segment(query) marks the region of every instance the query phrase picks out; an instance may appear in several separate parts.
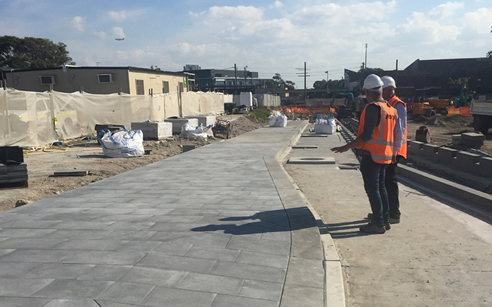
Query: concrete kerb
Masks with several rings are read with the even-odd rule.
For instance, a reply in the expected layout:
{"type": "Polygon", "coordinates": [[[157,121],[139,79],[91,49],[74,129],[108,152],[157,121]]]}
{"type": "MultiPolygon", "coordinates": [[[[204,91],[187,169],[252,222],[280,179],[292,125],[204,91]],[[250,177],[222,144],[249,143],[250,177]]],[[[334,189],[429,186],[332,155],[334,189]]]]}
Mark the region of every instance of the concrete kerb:
{"type": "MultiPolygon", "coordinates": [[[[284,206],[292,205],[293,197],[285,198],[282,187],[288,185],[284,178],[287,178],[291,187],[294,186],[300,199],[310,211],[315,221],[315,225],[318,233],[322,250],[322,259],[324,271],[324,275],[323,288],[324,296],[323,300],[326,307],[337,306],[345,307],[345,301],[343,277],[340,259],[335,247],[334,242],[326,227],[317,213],[283,166],[283,161],[292,148],[292,144],[297,142],[308,125],[307,121],[299,130],[297,134],[292,137],[288,145],[283,147],[275,156],[275,162],[267,157],[264,158],[268,168],[271,170],[272,179],[277,187],[278,192],[284,206]],[[279,167],[285,176],[279,176],[278,171],[279,167]]],[[[296,306],[295,304],[300,298],[293,299],[287,296],[285,301],[283,294],[281,303],[281,307],[290,306],[296,306]]],[[[294,251],[296,245],[303,242],[297,242],[296,238],[292,235],[292,248],[294,251]]],[[[288,274],[285,284],[287,288],[290,282],[288,274]]],[[[291,265],[295,265],[295,261],[289,264],[289,270],[292,270],[291,265]]],[[[289,216],[289,221],[297,217],[289,216]]]]}

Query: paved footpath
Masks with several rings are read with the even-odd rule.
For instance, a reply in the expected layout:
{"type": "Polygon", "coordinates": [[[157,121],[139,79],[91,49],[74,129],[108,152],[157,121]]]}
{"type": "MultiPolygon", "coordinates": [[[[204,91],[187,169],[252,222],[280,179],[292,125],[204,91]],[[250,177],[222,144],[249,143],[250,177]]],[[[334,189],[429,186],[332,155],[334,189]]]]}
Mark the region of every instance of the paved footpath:
{"type": "Polygon", "coordinates": [[[306,122],[289,122],[288,128],[262,128],[234,139],[216,143],[46,199],[0,214],[0,306],[45,307],[74,307],[185,306],[189,307],[212,306],[279,306],[283,307],[323,306],[324,283],[323,255],[318,228],[314,218],[276,160],[305,126],[306,122]]]}
{"type": "Polygon", "coordinates": [[[313,165],[286,164],[286,169],[319,215],[323,225],[321,232],[329,231],[339,252],[343,271],[347,306],[492,306],[492,225],[467,213],[454,208],[452,204],[431,197],[407,184],[400,183],[401,223],[393,225],[391,229],[382,235],[369,235],[359,232],[359,227],[367,223],[366,217],[370,208],[359,169],[350,169],[350,164],[359,162],[351,151],[340,154],[331,153],[330,148],[343,145],[345,141],[339,133],[325,137],[301,137],[298,144],[306,149],[293,149],[287,158],[293,157],[318,158],[323,157],[335,159],[336,164],[313,165]],[[307,145],[318,146],[316,150],[307,145]]]}

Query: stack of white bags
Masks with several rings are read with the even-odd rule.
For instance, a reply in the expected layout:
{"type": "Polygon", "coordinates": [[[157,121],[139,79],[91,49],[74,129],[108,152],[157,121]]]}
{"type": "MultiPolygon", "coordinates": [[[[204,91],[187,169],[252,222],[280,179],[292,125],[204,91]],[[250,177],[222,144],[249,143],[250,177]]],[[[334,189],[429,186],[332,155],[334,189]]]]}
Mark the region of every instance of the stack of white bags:
{"type": "Polygon", "coordinates": [[[337,131],[337,127],[335,119],[332,114],[330,117],[326,116],[326,119],[323,119],[321,114],[318,114],[315,124],[315,134],[333,134],[337,131]]]}
{"type": "Polygon", "coordinates": [[[287,125],[287,116],[282,113],[278,111],[271,111],[271,115],[269,117],[269,126],[272,127],[286,127],[287,125]]]}

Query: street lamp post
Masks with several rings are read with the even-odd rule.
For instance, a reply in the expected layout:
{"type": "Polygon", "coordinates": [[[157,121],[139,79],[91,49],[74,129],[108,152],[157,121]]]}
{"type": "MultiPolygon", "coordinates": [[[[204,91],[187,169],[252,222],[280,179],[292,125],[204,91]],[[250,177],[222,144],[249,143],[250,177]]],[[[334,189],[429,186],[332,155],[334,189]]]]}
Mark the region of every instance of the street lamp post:
{"type": "Polygon", "coordinates": [[[327,85],[326,88],[327,86],[327,94],[329,94],[329,86],[328,82],[329,78],[329,71],[325,71],[326,74],[327,72],[327,77],[326,81],[327,85]]]}

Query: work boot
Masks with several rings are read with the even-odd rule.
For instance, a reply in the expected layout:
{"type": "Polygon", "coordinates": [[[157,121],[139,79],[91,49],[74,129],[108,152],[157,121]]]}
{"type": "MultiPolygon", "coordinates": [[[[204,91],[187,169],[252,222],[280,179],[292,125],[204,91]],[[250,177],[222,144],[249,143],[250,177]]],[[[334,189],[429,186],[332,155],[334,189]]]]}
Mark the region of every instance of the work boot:
{"type": "Polygon", "coordinates": [[[372,219],[373,215],[373,213],[368,213],[367,217],[368,219],[372,219]]]}
{"type": "Polygon", "coordinates": [[[359,228],[361,232],[367,233],[378,234],[384,234],[386,230],[385,231],[385,227],[383,227],[377,226],[371,223],[366,224],[368,225],[364,225],[359,228]]]}
{"type": "Polygon", "coordinates": [[[391,228],[391,227],[390,223],[384,223],[384,226],[385,230],[390,230],[391,228]]]}
{"type": "Polygon", "coordinates": [[[400,223],[400,218],[393,218],[389,217],[389,224],[396,224],[400,223]]]}

